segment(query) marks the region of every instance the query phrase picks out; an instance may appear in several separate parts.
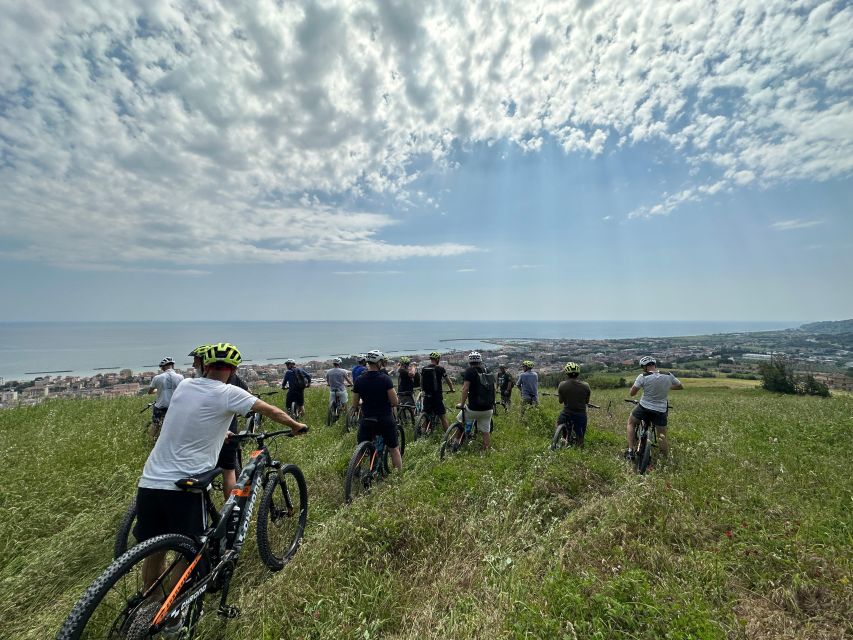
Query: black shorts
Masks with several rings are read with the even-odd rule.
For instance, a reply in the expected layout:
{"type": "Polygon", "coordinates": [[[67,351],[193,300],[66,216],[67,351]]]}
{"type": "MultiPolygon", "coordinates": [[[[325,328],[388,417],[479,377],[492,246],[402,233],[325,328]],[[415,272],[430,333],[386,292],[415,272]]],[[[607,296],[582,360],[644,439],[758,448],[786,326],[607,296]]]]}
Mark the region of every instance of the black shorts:
{"type": "Polygon", "coordinates": [[[362,418],[358,433],[358,442],[371,441],[378,435],[382,435],[386,447],[391,448],[395,448],[399,446],[399,440],[397,426],[393,416],[389,415],[376,418],[362,418]]]}
{"type": "Polygon", "coordinates": [[[238,443],[235,439],[224,443],[220,451],[216,466],[221,468],[224,470],[236,470],[238,466],[238,457],[240,448],[238,443]]]}
{"type": "Polygon", "coordinates": [[[156,406],[152,407],[152,419],[157,422],[162,423],[168,411],[168,407],[161,408],[156,406]]]}
{"type": "Polygon", "coordinates": [[[659,427],[667,427],[667,412],[660,412],[648,409],[640,405],[637,405],[630,415],[638,420],[644,420],[647,422],[659,427]]]}
{"type": "Polygon", "coordinates": [[[557,424],[563,424],[568,425],[572,428],[579,438],[583,438],[587,429],[588,417],[586,413],[569,412],[564,408],[559,415],[557,420],[557,424]]]}
{"type": "Polygon", "coordinates": [[[506,391],[502,390],[500,392],[501,399],[504,403],[508,403],[511,399],[511,389],[506,391]]]}
{"type": "Polygon", "coordinates": [[[423,412],[431,415],[444,416],[446,413],[446,409],[443,400],[443,396],[439,395],[435,396],[424,396],[423,405],[423,412]]]}
{"type": "Polygon", "coordinates": [[[415,401],[412,392],[405,392],[407,391],[400,392],[398,391],[398,400],[400,406],[405,405],[415,406],[415,401]]]}
{"type": "Polygon", "coordinates": [[[202,494],[197,492],[143,488],[138,488],[136,497],[137,519],[133,531],[134,537],[140,542],[161,534],[174,533],[182,534],[196,539],[204,532],[206,525],[206,514],[202,494]]]}
{"type": "Polygon", "coordinates": [[[304,406],[304,389],[288,389],[286,396],[285,405],[285,409],[289,409],[294,402],[296,403],[298,407],[304,406]]]}

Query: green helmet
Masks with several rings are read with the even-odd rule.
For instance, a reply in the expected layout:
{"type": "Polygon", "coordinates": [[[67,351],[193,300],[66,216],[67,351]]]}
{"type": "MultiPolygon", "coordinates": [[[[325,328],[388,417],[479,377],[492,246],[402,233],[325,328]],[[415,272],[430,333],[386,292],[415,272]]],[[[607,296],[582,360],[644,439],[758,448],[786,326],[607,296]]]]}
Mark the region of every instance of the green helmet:
{"type": "Polygon", "coordinates": [[[411,362],[411,358],[407,356],[401,356],[399,360],[400,364],[405,365],[409,364],[411,362]]]}
{"type": "Polygon", "coordinates": [[[204,358],[206,352],[212,345],[208,344],[204,344],[197,347],[191,351],[188,355],[192,357],[204,358]]]}
{"type": "Polygon", "coordinates": [[[562,370],[567,374],[573,374],[571,373],[579,374],[581,370],[580,365],[574,362],[568,362],[562,370]]]}
{"type": "Polygon", "coordinates": [[[436,360],[440,360],[441,356],[440,352],[434,351],[429,354],[429,358],[432,359],[436,360]]]}
{"type": "Polygon", "coordinates": [[[526,360],[522,362],[522,366],[525,367],[532,369],[534,365],[534,362],[530,360],[526,360]]]}
{"type": "Polygon", "coordinates": [[[216,363],[223,363],[235,367],[239,366],[242,361],[242,357],[239,350],[233,345],[229,343],[219,343],[215,345],[209,346],[204,356],[204,362],[205,366],[216,363]]]}

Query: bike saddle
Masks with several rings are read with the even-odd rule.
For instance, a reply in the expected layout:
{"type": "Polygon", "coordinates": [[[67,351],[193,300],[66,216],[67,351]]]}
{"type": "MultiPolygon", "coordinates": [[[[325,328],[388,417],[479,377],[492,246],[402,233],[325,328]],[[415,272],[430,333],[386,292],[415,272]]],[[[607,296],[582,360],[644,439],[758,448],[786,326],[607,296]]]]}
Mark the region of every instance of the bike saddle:
{"type": "Polygon", "coordinates": [[[189,477],[182,478],[179,480],[175,481],[175,485],[180,488],[185,490],[202,489],[208,486],[215,478],[221,474],[223,470],[217,467],[208,471],[189,477]]]}

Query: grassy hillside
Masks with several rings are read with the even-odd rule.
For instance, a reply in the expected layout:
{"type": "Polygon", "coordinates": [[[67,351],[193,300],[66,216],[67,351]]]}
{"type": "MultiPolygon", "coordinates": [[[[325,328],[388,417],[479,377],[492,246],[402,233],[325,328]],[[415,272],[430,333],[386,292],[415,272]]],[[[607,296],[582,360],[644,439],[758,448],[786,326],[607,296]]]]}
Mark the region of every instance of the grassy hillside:
{"type": "MultiPolygon", "coordinates": [[[[853,482],[853,400],[848,396],[828,399],[774,396],[754,388],[689,380],[687,390],[675,396],[671,421],[673,460],[641,479],[618,460],[628,408],[621,400],[625,391],[594,392],[593,402],[614,401],[614,415],[593,412],[586,451],[548,452],[557,407],[553,397],[522,421],[516,412],[499,419],[491,456],[472,451],[444,464],[437,461],[438,439],[408,447],[404,473],[352,505],[343,505],[342,475],[356,440],[322,425],[326,397],[312,390],[308,399],[309,437],[281,443],[280,456],[303,467],[309,483],[310,512],[305,544],[291,564],[278,574],[268,574],[257,557],[253,538],[247,546],[232,591],[232,602],[242,608],[243,616],[226,624],[206,615],[203,638],[828,638],[853,637],[853,482]]],[[[132,493],[147,452],[139,409],[145,402],[137,398],[105,401],[56,401],[0,414],[0,638],[50,638],[83,590],[108,563],[116,523],[132,493]]]]}

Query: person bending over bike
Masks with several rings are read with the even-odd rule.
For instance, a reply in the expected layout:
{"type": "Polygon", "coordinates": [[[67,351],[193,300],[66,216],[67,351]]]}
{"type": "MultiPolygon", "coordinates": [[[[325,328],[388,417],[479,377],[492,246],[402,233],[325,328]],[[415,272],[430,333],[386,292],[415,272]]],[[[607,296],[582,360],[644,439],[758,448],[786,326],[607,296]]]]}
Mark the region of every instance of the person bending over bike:
{"type": "Polygon", "coordinates": [[[170,357],[166,357],[161,360],[159,366],[162,372],[153,377],[148,390],[148,394],[158,393],[152,411],[151,437],[156,439],[159,435],[162,424],[168,409],[173,392],[184,378],[174,370],[174,360],[170,357]]]}
{"type": "Polygon", "coordinates": [[[348,401],[347,386],[352,386],[353,382],[350,377],[349,373],[341,367],[342,360],[337,357],[332,360],[333,367],[325,372],[325,378],[329,387],[329,407],[333,407],[337,398],[341,406],[345,407],[348,401]]]}
{"type": "Polygon", "coordinates": [[[501,402],[505,407],[509,407],[511,403],[511,392],[515,384],[512,374],[507,371],[507,365],[503,363],[499,365],[499,372],[497,378],[497,382],[500,393],[501,402]]]}
{"type": "MultiPolygon", "coordinates": [[[[469,367],[463,372],[463,383],[461,393],[461,402],[456,405],[458,409],[464,409],[464,420],[471,422],[476,421],[479,430],[482,434],[484,451],[488,451],[490,447],[491,422],[495,399],[495,378],[493,374],[488,373],[483,364],[480,352],[473,351],[468,356],[469,367]]],[[[456,419],[460,423],[463,419],[463,413],[461,410],[456,419]]]]}
{"type": "Polygon", "coordinates": [[[304,391],[310,384],[311,380],[311,376],[305,369],[296,366],[296,362],[292,359],[287,359],[285,363],[287,370],[281,384],[282,389],[288,388],[285,401],[285,407],[289,409],[295,401],[297,408],[297,416],[301,417],[304,413],[304,391]]]}
{"type": "Polygon", "coordinates": [[[399,361],[397,394],[400,405],[410,405],[414,407],[415,404],[414,395],[416,368],[411,364],[411,358],[407,356],[402,356],[399,361]]]}
{"type": "MultiPolygon", "coordinates": [[[[226,500],[236,484],[238,463],[240,452],[239,441],[229,439],[224,442],[220,451],[216,466],[222,469],[222,484],[224,496],[226,500]]],[[[198,378],[204,376],[204,365],[203,360],[207,351],[212,345],[201,345],[188,354],[193,357],[193,366],[196,370],[198,378]]],[[[249,392],[249,385],[235,372],[227,379],[226,384],[234,385],[249,392]]],[[[239,429],[236,414],[232,419],[228,429],[230,433],[238,433],[239,429]]]]}
{"type": "Polygon", "coordinates": [[[635,427],[643,420],[656,426],[658,441],[661,457],[666,457],[668,453],[667,424],[668,394],[670,390],[680,390],[684,388],[682,384],[672,373],[664,374],[657,370],[655,357],[649,356],[643,356],[638,363],[644,372],[637,377],[630,390],[630,396],[635,396],[642,388],[643,394],[638,404],[629,416],[627,427],[628,450],[626,452],[626,459],[633,460],[637,444],[635,432],[635,427]]]}
{"type": "Polygon", "coordinates": [[[362,416],[357,438],[358,443],[373,440],[377,435],[381,435],[389,452],[394,466],[398,471],[402,470],[402,457],[400,452],[397,425],[392,413],[394,407],[398,406],[398,399],[391,378],[380,370],[382,360],[387,362],[383,353],[377,350],[372,350],[367,355],[368,371],[361,375],[354,384],[352,405],[357,411],[360,400],[362,416]]]}
{"type": "Polygon", "coordinates": [[[526,405],[537,405],[539,396],[538,387],[538,374],[533,369],[534,363],[528,359],[522,362],[523,371],[519,376],[516,385],[521,393],[522,408],[526,405]]]}
{"type": "Polygon", "coordinates": [[[424,400],[423,412],[429,415],[436,415],[440,417],[444,431],[448,429],[448,421],[446,415],[446,410],[443,399],[443,383],[447,383],[450,393],[454,392],[453,385],[444,367],[439,365],[441,354],[435,351],[429,354],[430,363],[421,369],[420,377],[424,400]]]}
{"type": "MultiPolygon", "coordinates": [[[[214,468],[231,421],[237,415],[255,411],[298,432],[307,431],[307,426],[294,420],[283,411],[255,397],[247,391],[225,383],[235,372],[242,360],[239,350],[231,344],[219,343],[208,348],[203,357],[203,377],[183,380],[174,393],[162,432],[144,466],[137,490],[137,521],[133,532],[138,543],[164,533],[180,533],[196,539],[205,529],[205,510],[201,494],[183,491],[175,485],[176,480],[201,474],[214,468]]],[[[146,585],[152,584],[163,571],[164,554],[148,557],[143,566],[143,576],[146,585]]]]}
{"type": "Polygon", "coordinates": [[[585,382],[579,380],[580,366],[572,361],[565,365],[563,370],[569,379],[560,382],[557,390],[558,400],[563,408],[557,419],[556,426],[565,425],[569,428],[574,430],[577,440],[577,446],[581,449],[584,445],[584,439],[587,426],[587,405],[590,401],[591,393],[590,386],[585,382]]]}

